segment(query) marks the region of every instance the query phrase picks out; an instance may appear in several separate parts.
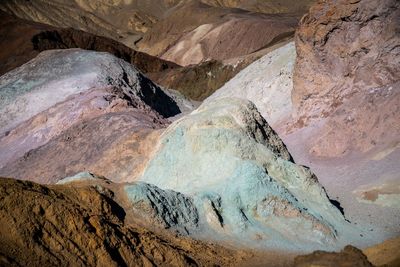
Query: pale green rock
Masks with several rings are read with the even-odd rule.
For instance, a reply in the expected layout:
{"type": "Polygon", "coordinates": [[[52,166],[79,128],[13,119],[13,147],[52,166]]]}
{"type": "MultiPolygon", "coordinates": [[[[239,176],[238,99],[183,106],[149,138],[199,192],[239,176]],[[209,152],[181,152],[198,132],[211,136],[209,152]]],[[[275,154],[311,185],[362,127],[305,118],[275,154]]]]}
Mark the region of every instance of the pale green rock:
{"type": "Polygon", "coordinates": [[[309,250],[322,247],[328,249],[341,246],[340,235],[350,232],[348,224],[338,209],[332,205],[318,181],[308,168],[295,164],[283,143],[258,112],[255,106],[249,101],[231,98],[223,98],[205,103],[189,115],[173,123],[161,137],[157,150],[144,172],[141,181],[155,185],[164,190],[173,190],[184,194],[193,198],[199,214],[199,222],[200,236],[217,240],[234,241],[241,244],[298,250],[309,250]]]}

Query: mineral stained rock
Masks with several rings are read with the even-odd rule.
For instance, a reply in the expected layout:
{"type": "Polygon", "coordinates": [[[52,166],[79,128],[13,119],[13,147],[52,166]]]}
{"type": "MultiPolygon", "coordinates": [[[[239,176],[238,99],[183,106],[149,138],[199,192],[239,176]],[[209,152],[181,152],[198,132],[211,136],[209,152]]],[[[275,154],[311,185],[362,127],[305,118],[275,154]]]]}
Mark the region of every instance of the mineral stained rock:
{"type": "Polygon", "coordinates": [[[69,95],[80,93],[95,87],[99,88],[112,86],[122,88],[124,93],[137,101],[131,105],[137,106],[146,104],[164,117],[174,116],[180,112],[179,108],[166,93],[140,73],[130,64],[107,53],[102,53],[73,49],[69,50],[56,50],[43,52],[38,57],[24,65],[2,76],[0,82],[1,112],[0,121],[1,133],[59,102],[64,101],[69,95]]]}
{"type": "Polygon", "coordinates": [[[123,203],[117,201],[115,192],[101,185],[75,185],[71,183],[60,185],[45,186],[30,182],[11,179],[0,178],[0,238],[0,264],[7,266],[152,266],[166,265],[171,266],[200,266],[221,265],[228,266],[239,263],[246,254],[184,238],[174,237],[165,233],[155,233],[140,225],[140,221],[123,207],[123,203]]]}
{"type": "Polygon", "coordinates": [[[84,170],[101,173],[116,180],[125,180],[135,175],[151,149],[152,140],[158,135],[153,131],[166,126],[169,122],[165,118],[179,114],[184,102],[176,95],[165,91],[145,77],[130,64],[109,54],[75,49],[70,50],[51,50],[41,53],[38,57],[18,68],[0,77],[0,150],[0,172],[4,176],[26,179],[32,179],[38,182],[50,183],[84,170]]]}
{"type": "Polygon", "coordinates": [[[147,166],[140,180],[157,186],[164,190],[173,190],[192,197],[199,213],[201,235],[216,239],[240,240],[243,245],[282,248],[306,251],[319,246],[335,247],[346,232],[348,226],[339,210],[331,204],[324,190],[319,184],[315,176],[306,168],[294,163],[284,144],[266,122],[251,102],[233,98],[223,98],[204,104],[187,116],[175,122],[162,134],[156,151],[147,166]]]}
{"type": "Polygon", "coordinates": [[[370,230],[361,233],[364,237],[374,235],[364,245],[369,246],[388,238],[398,236],[400,214],[398,206],[399,190],[400,123],[400,93],[398,70],[400,54],[396,52],[399,44],[398,18],[399,6],[397,1],[319,1],[303,19],[295,39],[297,52],[293,44],[289,44],[269,53],[259,60],[250,65],[204,102],[223,97],[234,96],[252,101],[271,126],[284,141],[296,162],[310,167],[333,199],[340,202],[349,221],[370,230]],[[390,74],[387,79],[381,79],[381,86],[371,81],[379,72],[390,74]],[[341,76],[339,70],[350,69],[354,75],[341,76]],[[314,90],[308,99],[304,94],[304,99],[299,96],[309,90],[314,90]],[[354,53],[350,51],[364,46],[363,53],[354,53]],[[337,102],[338,96],[343,93],[343,99],[337,102]],[[326,40],[322,42],[321,36],[325,36],[326,40]],[[320,80],[326,84],[316,84],[320,80]],[[327,34],[328,29],[333,29],[331,33],[327,34]],[[326,108],[328,112],[322,111],[322,107],[326,108]],[[367,75],[370,68],[372,75],[367,75]],[[349,13],[349,18],[343,15],[349,13]]]}
{"type": "Polygon", "coordinates": [[[397,141],[400,134],[400,63],[400,2],[395,0],[372,1],[374,0],[338,1],[331,0],[318,3],[311,8],[308,14],[303,17],[296,33],[296,41],[297,57],[294,76],[294,89],[292,93],[292,98],[296,111],[299,126],[310,123],[316,119],[328,118],[321,135],[312,149],[312,153],[321,156],[339,156],[352,150],[368,151],[379,145],[391,146],[397,141]],[[339,128],[343,131],[334,131],[339,128]]]}
{"type": "Polygon", "coordinates": [[[163,227],[173,229],[184,234],[188,234],[193,231],[196,231],[198,227],[199,217],[198,211],[191,198],[181,193],[170,190],[163,190],[151,184],[137,182],[137,183],[125,186],[124,190],[135,210],[144,217],[151,220],[156,221],[163,227]]]}

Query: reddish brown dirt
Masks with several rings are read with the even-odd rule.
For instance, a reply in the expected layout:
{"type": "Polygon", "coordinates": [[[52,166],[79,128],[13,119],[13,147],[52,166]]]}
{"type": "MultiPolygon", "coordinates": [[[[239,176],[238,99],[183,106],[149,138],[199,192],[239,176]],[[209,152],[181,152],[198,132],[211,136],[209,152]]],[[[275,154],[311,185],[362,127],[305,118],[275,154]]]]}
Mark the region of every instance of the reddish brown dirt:
{"type": "Polygon", "coordinates": [[[48,187],[33,183],[10,179],[0,178],[0,248],[0,264],[8,266],[156,266],[164,265],[171,266],[203,266],[220,265],[227,266],[238,265],[253,254],[226,249],[222,247],[188,239],[154,233],[136,224],[137,219],[132,219],[130,223],[126,223],[126,211],[114,199],[114,193],[110,190],[100,186],[83,186],[77,187],[68,185],[52,186],[48,187]]]}
{"type": "Polygon", "coordinates": [[[368,258],[370,262],[377,266],[396,267],[400,266],[400,237],[396,237],[398,238],[391,239],[377,245],[363,250],[364,253],[368,258]]]}

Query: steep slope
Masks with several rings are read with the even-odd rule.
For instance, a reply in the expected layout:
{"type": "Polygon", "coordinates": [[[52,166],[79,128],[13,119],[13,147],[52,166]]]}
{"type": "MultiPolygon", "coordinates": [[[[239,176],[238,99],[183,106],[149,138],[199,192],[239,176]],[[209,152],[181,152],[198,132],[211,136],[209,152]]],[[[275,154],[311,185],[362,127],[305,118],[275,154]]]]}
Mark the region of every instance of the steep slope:
{"type": "Polygon", "coordinates": [[[313,0],[302,0],[298,1],[286,0],[267,0],[269,1],[261,0],[252,1],[244,0],[200,0],[204,3],[214,6],[234,8],[239,8],[245,10],[269,14],[293,13],[302,15],[307,12],[311,5],[317,1],[313,0]]]}
{"type": "Polygon", "coordinates": [[[175,190],[192,198],[190,204],[177,206],[186,215],[184,207],[191,206],[196,208],[198,216],[197,223],[186,230],[196,236],[222,241],[238,243],[245,246],[280,249],[287,251],[309,251],[318,247],[332,249],[343,246],[343,242],[364,243],[360,240],[358,231],[362,231],[367,241],[369,237],[364,231],[350,225],[336,207],[331,203],[314,175],[306,168],[296,164],[291,160],[291,156],[282,142],[258,112],[254,105],[247,101],[231,98],[226,98],[205,103],[189,115],[173,123],[162,135],[153,158],[149,162],[140,180],[155,185],[164,190],[175,190]]]}
{"type": "Polygon", "coordinates": [[[310,167],[327,190],[330,196],[340,202],[348,219],[354,224],[360,225],[376,235],[376,243],[400,235],[398,223],[400,219],[399,204],[399,168],[398,159],[400,154],[398,125],[400,120],[399,104],[400,100],[397,73],[399,56],[396,49],[399,43],[395,28],[399,25],[397,21],[398,3],[387,1],[352,1],[352,5],[345,1],[327,1],[317,4],[303,20],[296,38],[297,54],[301,56],[296,62],[293,44],[277,49],[245,69],[212,96],[206,102],[222,97],[235,96],[253,101],[266,119],[282,138],[296,161],[310,167]],[[388,74],[390,78],[380,80],[381,84],[371,82],[376,73],[388,74]],[[342,77],[335,67],[349,70],[350,76],[342,77]],[[353,53],[349,50],[358,48],[362,44],[366,53],[353,53]],[[388,41],[380,47],[375,45],[375,39],[388,41]],[[293,65],[297,79],[293,81],[293,65]],[[348,12],[352,13],[350,17],[342,16],[348,12]],[[313,90],[311,95],[304,93],[309,90],[313,90]],[[368,33],[369,38],[361,37],[368,33]],[[291,113],[295,119],[290,118],[291,113]]]}
{"type": "Polygon", "coordinates": [[[281,123],[291,117],[292,108],[291,95],[293,84],[292,80],[294,64],[296,56],[295,46],[293,42],[280,45],[274,50],[253,63],[241,71],[213,94],[205,100],[206,102],[225,97],[235,97],[249,100],[255,104],[262,115],[275,130],[279,130],[281,123]]]}
{"type": "Polygon", "coordinates": [[[92,169],[101,166],[100,170],[107,170],[104,174],[121,180],[131,176],[134,168],[146,158],[147,146],[145,141],[138,147],[138,141],[152,139],[152,130],[164,127],[169,122],[164,118],[177,115],[181,109],[177,103],[184,103],[179,100],[175,101],[171,96],[149,80],[128,63],[109,54],[73,49],[71,50],[52,50],[44,52],[28,63],[0,77],[1,112],[0,119],[0,147],[2,152],[0,158],[1,173],[6,176],[12,176],[24,179],[36,179],[40,176],[41,182],[51,182],[84,169],[92,169]]]}
{"type": "Polygon", "coordinates": [[[0,11],[0,47],[2,48],[0,54],[0,75],[5,73],[25,63],[33,58],[41,51],[52,49],[57,49],[78,48],[110,53],[134,65],[143,73],[157,72],[178,67],[177,65],[134,50],[109,38],[98,36],[78,30],[70,28],[66,29],[62,28],[58,28],[43,24],[31,22],[14,17],[0,11]]]}
{"type": "MultiPolygon", "coordinates": [[[[29,1],[17,0],[5,0],[0,2],[0,10],[27,20],[48,24],[57,27],[69,27],[81,30],[97,35],[108,37],[123,43],[131,48],[135,48],[136,43],[156,25],[165,24],[164,19],[183,7],[188,7],[191,13],[204,23],[210,23],[209,19],[219,20],[217,13],[229,14],[238,12],[237,7],[248,10],[273,14],[292,13],[298,18],[306,12],[310,0],[280,2],[272,1],[265,3],[258,1],[228,1],[188,0],[150,0],[145,2],[137,0],[121,1],[123,0],[114,1],[102,0],[98,1],[80,0],[71,1],[61,0],[52,1],[46,0],[29,1]],[[203,7],[207,7],[209,15],[203,13],[203,7]]],[[[175,17],[174,26],[183,29],[187,26],[192,27],[193,21],[186,15],[180,19],[175,17]]],[[[160,44],[150,43],[151,47],[160,44]]],[[[157,35],[151,34],[153,39],[157,35]]]]}
{"type": "Polygon", "coordinates": [[[35,59],[17,69],[6,74],[1,77],[1,94],[2,98],[0,125],[2,133],[21,122],[65,99],[70,95],[80,93],[94,87],[100,88],[113,86],[122,88],[125,94],[130,95],[136,103],[131,104],[135,106],[147,105],[166,118],[179,113],[179,108],[166,93],[137,71],[133,66],[106,53],[99,53],[73,49],[71,50],[56,50],[43,52],[35,59]],[[38,102],[35,100],[43,100],[38,102]]]}
{"type": "Polygon", "coordinates": [[[100,185],[63,185],[46,187],[35,183],[0,178],[0,194],[1,198],[0,215],[0,221],[2,226],[0,230],[0,264],[9,266],[34,265],[48,266],[52,265],[63,266],[73,265],[78,266],[157,266],[161,265],[176,266],[200,266],[221,265],[228,266],[242,261],[246,257],[245,253],[235,252],[222,247],[207,244],[188,239],[152,232],[140,225],[140,221],[123,208],[116,200],[114,192],[107,188],[100,185]]]}
{"type": "Polygon", "coordinates": [[[147,31],[143,38],[138,44],[140,50],[184,66],[212,59],[221,60],[245,55],[256,51],[266,47],[293,33],[295,27],[299,19],[294,15],[268,15],[251,13],[234,9],[215,8],[195,1],[192,1],[175,9],[166,17],[158,22],[151,30],[147,31]]]}
{"type": "Polygon", "coordinates": [[[400,141],[400,78],[399,73],[400,53],[399,49],[400,41],[399,31],[400,5],[399,1],[374,1],[362,0],[349,2],[343,1],[329,1],[315,5],[303,19],[296,35],[296,45],[298,57],[295,68],[292,97],[296,124],[289,129],[290,134],[284,139],[293,149],[304,164],[310,164],[329,190],[336,195],[357,223],[370,227],[372,231],[382,231],[381,238],[391,238],[399,235],[400,206],[398,205],[400,197],[400,171],[398,161],[400,153],[399,145],[400,141]]]}
{"type": "Polygon", "coordinates": [[[150,79],[167,88],[175,89],[191,100],[198,101],[202,101],[222,86],[236,74],[242,68],[248,64],[248,62],[244,62],[236,66],[213,60],[194,65],[183,67],[156,73],[151,73],[147,74],[150,79]]]}
{"type": "Polygon", "coordinates": [[[351,150],[368,151],[379,145],[390,146],[396,146],[400,132],[400,112],[399,108],[400,102],[400,3],[394,0],[376,1],[363,0],[361,1],[332,1],[314,6],[308,15],[303,18],[296,34],[296,44],[298,56],[296,63],[294,79],[293,101],[300,124],[307,124],[316,119],[329,117],[323,129],[323,134],[312,149],[315,154],[322,156],[339,156],[351,150]],[[342,133],[334,132],[335,128],[343,129],[342,133]]]}
{"type": "Polygon", "coordinates": [[[253,61],[258,56],[252,55],[228,64],[218,61],[211,61],[197,65],[185,67],[181,67],[173,63],[136,51],[108,38],[94,35],[78,30],[57,28],[42,24],[22,20],[0,12],[0,75],[5,73],[25,63],[35,57],[41,51],[52,49],[58,49],[79,48],[88,50],[92,50],[110,53],[132,64],[149,77],[153,81],[167,88],[175,89],[179,91],[187,97],[197,101],[201,101],[217,89],[221,87],[225,82],[231,78],[242,68],[253,61]]]}

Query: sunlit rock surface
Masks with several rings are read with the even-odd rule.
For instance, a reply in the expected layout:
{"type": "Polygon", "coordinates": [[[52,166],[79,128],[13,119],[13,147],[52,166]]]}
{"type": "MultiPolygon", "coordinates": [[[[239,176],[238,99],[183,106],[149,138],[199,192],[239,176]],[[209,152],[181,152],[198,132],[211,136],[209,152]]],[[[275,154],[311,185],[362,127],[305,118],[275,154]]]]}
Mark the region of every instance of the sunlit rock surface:
{"type": "Polygon", "coordinates": [[[301,21],[295,40],[296,49],[291,45],[275,50],[243,70],[223,87],[212,95],[210,99],[233,96],[250,100],[254,103],[268,122],[284,141],[296,162],[308,166],[317,176],[331,198],[341,203],[347,218],[351,223],[369,230],[363,236],[374,236],[370,245],[399,236],[400,213],[398,208],[400,171],[399,159],[400,155],[399,125],[400,117],[400,96],[398,72],[399,48],[398,21],[399,1],[319,1],[301,21]],[[285,64],[278,59],[291,54],[285,64]]]}
{"type": "Polygon", "coordinates": [[[65,176],[69,176],[81,171],[89,171],[101,174],[116,180],[131,180],[146,160],[154,139],[158,134],[154,130],[162,128],[169,124],[167,117],[178,115],[182,109],[187,110],[190,105],[176,93],[166,92],[143,75],[132,65],[110,54],[76,49],[68,50],[51,50],[43,52],[36,58],[16,69],[0,77],[0,151],[0,172],[2,176],[33,180],[44,183],[53,183],[65,176]]]}
{"type": "Polygon", "coordinates": [[[296,52],[294,42],[290,42],[274,50],[248,66],[240,72],[212,95],[206,99],[206,102],[212,100],[225,97],[235,97],[249,100],[254,103],[261,114],[273,128],[279,127],[279,123],[291,116],[292,109],[291,94],[293,86],[293,80],[292,82],[294,64],[296,56],[296,52]]]}
{"type": "Polygon", "coordinates": [[[259,113],[252,103],[244,100],[223,98],[203,105],[189,115],[173,123],[160,138],[158,148],[140,180],[157,186],[164,190],[173,190],[192,197],[200,215],[201,235],[216,239],[228,240],[232,239],[248,245],[302,250],[306,250],[320,246],[334,248],[347,230],[348,225],[340,211],[330,203],[323,188],[319,184],[315,176],[305,167],[295,164],[285,146],[259,113]]]}
{"type": "Polygon", "coordinates": [[[107,53],[93,52],[76,49],[68,50],[52,50],[41,53],[37,58],[2,76],[0,80],[0,93],[1,105],[0,126],[2,133],[10,128],[59,102],[65,100],[68,96],[82,92],[94,87],[117,86],[124,89],[125,94],[130,94],[156,110],[162,115],[168,117],[179,113],[179,108],[155,85],[143,76],[130,64],[107,53]],[[170,102],[162,103],[169,100],[170,102]]]}

